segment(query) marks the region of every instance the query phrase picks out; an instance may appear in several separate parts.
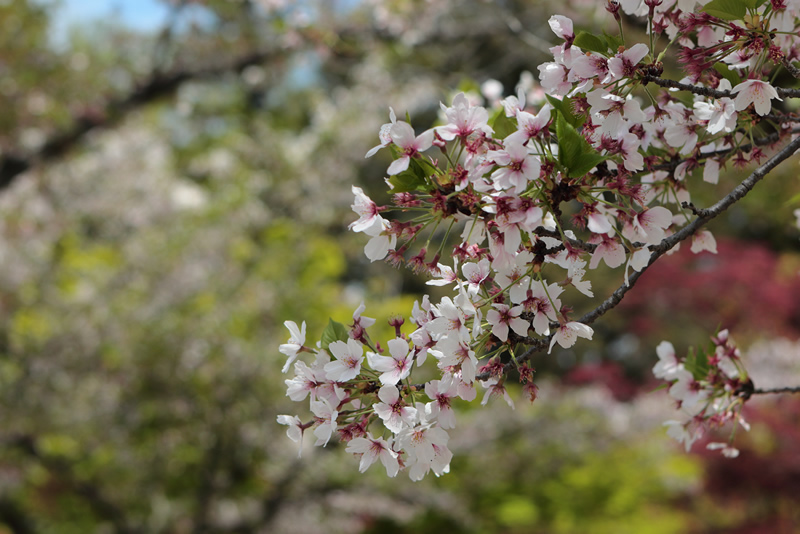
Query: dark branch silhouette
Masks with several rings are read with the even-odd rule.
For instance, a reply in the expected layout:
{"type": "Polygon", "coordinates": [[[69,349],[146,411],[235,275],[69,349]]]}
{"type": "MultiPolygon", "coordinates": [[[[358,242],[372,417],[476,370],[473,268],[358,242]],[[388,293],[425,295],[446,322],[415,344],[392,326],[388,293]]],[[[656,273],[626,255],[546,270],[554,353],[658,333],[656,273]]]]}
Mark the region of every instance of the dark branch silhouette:
{"type": "Polygon", "coordinates": [[[109,100],[100,116],[83,116],[76,118],[70,128],[49,138],[38,151],[30,155],[6,154],[0,158],[0,190],[9,187],[18,176],[38,164],[46,163],[63,156],[75,147],[92,129],[113,127],[132,111],[145,105],[173,95],[181,85],[189,81],[211,79],[227,73],[240,73],[250,66],[264,63],[285,53],[281,51],[269,50],[265,51],[255,51],[227,61],[192,69],[177,69],[170,72],[154,72],[148,79],[144,80],[130,94],[109,100]]]}

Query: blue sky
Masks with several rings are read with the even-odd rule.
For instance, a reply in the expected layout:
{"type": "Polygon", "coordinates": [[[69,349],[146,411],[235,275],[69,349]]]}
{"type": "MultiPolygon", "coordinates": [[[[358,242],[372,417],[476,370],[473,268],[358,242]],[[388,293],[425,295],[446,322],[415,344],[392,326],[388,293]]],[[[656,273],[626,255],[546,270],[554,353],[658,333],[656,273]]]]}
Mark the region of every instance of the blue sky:
{"type": "Polygon", "coordinates": [[[166,19],[168,15],[168,8],[162,3],[155,0],[61,0],[60,17],[56,18],[65,28],[72,25],[114,16],[127,25],[140,30],[151,30],[159,27],[166,19]]]}

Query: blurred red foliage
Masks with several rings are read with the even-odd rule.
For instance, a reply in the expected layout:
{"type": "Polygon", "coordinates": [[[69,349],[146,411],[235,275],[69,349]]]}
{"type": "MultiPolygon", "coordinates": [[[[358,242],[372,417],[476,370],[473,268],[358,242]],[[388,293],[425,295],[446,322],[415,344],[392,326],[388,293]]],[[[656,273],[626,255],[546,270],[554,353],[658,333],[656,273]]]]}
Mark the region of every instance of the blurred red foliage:
{"type": "Polygon", "coordinates": [[[782,265],[780,256],[760,243],[719,239],[717,254],[706,253],[694,254],[685,245],[676,253],[657,262],[639,280],[634,290],[627,295],[618,310],[625,318],[628,330],[642,336],[653,335],[663,330],[665,324],[689,322],[713,332],[717,327],[730,328],[735,332],[756,331],[763,335],[778,335],[795,338],[800,334],[800,282],[796,269],[789,272],[782,265]]]}
{"type": "Polygon", "coordinates": [[[707,532],[730,534],[775,534],[800,532],[800,399],[796,397],[780,397],[755,404],[751,403],[745,408],[744,415],[753,428],[750,433],[744,432],[738,433],[736,443],[741,452],[738,458],[732,460],[724,457],[717,451],[705,450],[705,442],[696,444],[694,450],[703,457],[705,468],[705,493],[712,496],[719,508],[735,511],[736,521],[723,528],[712,529],[707,532]]]}

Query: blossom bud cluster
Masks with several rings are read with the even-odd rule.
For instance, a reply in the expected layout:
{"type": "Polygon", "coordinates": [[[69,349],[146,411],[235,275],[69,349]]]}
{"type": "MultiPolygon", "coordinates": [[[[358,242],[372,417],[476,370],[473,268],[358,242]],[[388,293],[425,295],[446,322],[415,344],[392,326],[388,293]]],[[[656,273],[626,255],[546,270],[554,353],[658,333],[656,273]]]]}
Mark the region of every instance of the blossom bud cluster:
{"type": "MultiPolygon", "coordinates": [[[[685,445],[687,452],[697,439],[701,438],[709,428],[716,428],[731,422],[749,430],[749,426],[741,415],[741,410],[754,388],[742,364],[739,349],[724,329],[712,338],[712,345],[707,352],[692,352],[683,359],[677,358],[673,345],[665,340],[656,349],[659,360],[653,369],[654,376],[669,383],[669,395],[676,403],[681,415],[680,419],[667,421],[668,434],[685,445]]],[[[720,449],[726,457],[738,457],[738,450],[732,447],[731,443],[715,443],[708,443],[708,449],[720,449]]],[[[732,443],[735,432],[735,425],[730,439],[732,443]]]]}
{"type": "MultiPolygon", "coordinates": [[[[527,362],[534,352],[575,345],[578,338],[593,339],[591,323],[619,301],[613,294],[605,303],[585,303],[595,297],[588,274],[602,263],[611,269],[622,268],[623,294],[654,259],[676,250],[682,239],[692,235],[692,252],[717,251],[713,235],[697,225],[689,191],[700,180],[716,185],[720,169],[730,163],[740,167],[767,157],[762,147],[796,137],[798,116],[778,110],[781,100],[800,96],[797,91],[776,89],[767,81],[775,65],[800,56],[797,39],[800,0],[762,4],[728,13],[712,4],[708,12],[697,1],[618,2],[611,11],[620,22],[619,11],[647,18],[650,42],[627,45],[621,37],[576,32],[569,17],[551,16],[549,26],[562,43],[552,48],[553,60],[538,66],[542,98],[532,100],[526,89],[484,108],[477,99],[461,92],[441,108],[441,123],[420,133],[390,110],[390,122],[380,127],[379,142],[366,156],[389,151],[393,159],[385,174],[392,202],[381,205],[353,186],[355,220],[349,229],[369,236],[364,252],[371,261],[384,260],[429,275],[429,285],[451,288],[435,305],[426,295],[410,314],[417,330],[405,338],[393,318],[398,337],[387,342],[388,356],[370,341],[366,329],[372,322],[356,312],[349,332],[331,325],[315,350],[305,347],[304,330],[287,320],[292,339],[280,349],[289,357],[284,372],[302,351],[316,354],[311,366],[298,360],[288,394],[295,401],[310,399],[313,422],[281,415],[294,440],[313,425],[318,444],[325,444],[336,431],[361,458],[362,471],[379,458],[391,476],[405,466],[413,479],[448,471],[447,430],[454,425],[450,398],[474,399],[476,382],[482,382],[488,393],[509,399],[503,385],[507,372],[516,368],[531,401],[537,393],[527,362]],[[430,354],[441,379],[414,386],[408,379],[413,365],[422,365],[430,354]],[[687,75],[680,81],[663,79],[662,55],[675,48],[687,75]],[[375,438],[370,425],[380,420],[386,432],[375,438]],[[664,34],[671,40],[658,54],[659,35],[664,34]],[[576,319],[573,308],[595,309],[576,319]],[[423,388],[430,403],[419,402],[423,388]],[[690,95],[679,99],[676,89],[690,95]]],[[[730,353],[723,360],[707,359],[708,376],[679,363],[661,378],[675,382],[670,391],[691,419],[673,425],[689,446],[699,434],[693,429],[712,417],[717,423],[736,412],[736,380],[744,380],[730,353]]]]}

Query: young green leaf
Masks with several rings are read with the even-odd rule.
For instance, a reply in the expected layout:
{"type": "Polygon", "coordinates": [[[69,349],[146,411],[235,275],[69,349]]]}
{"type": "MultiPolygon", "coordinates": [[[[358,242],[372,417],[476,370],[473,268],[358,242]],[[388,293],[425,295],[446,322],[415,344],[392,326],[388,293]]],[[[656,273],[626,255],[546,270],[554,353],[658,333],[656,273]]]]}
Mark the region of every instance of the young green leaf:
{"type": "Polygon", "coordinates": [[[491,124],[492,129],[495,131],[493,138],[498,139],[504,139],[509,135],[517,130],[516,122],[512,119],[506,116],[504,110],[499,110],[491,124]]]}
{"type": "Polygon", "coordinates": [[[321,348],[327,350],[330,344],[336,341],[345,341],[349,338],[347,328],[342,324],[329,318],[329,322],[323,331],[321,337],[321,348]]]}
{"type": "Polygon", "coordinates": [[[597,153],[576,129],[559,113],[556,120],[556,131],[558,139],[558,159],[560,164],[568,169],[567,175],[572,178],[577,178],[583,176],[598,164],[607,158],[597,153]]]}
{"type": "Polygon", "coordinates": [[[425,181],[416,176],[413,172],[408,170],[388,178],[388,182],[392,187],[391,193],[403,193],[415,191],[424,186],[425,181]]]}
{"type": "Polygon", "coordinates": [[[605,39],[584,31],[579,31],[574,40],[573,44],[584,50],[593,51],[605,56],[608,56],[608,44],[605,39]]]}
{"type": "Polygon", "coordinates": [[[687,371],[691,373],[695,380],[702,380],[706,379],[710,369],[707,353],[692,349],[688,354],[684,362],[684,365],[687,371]]]}
{"type": "Polygon", "coordinates": [[[573,112],[572,101],[569,97],[564,97],[562,100],[549,95],[545,95],[548,101],[558,113],[558,115],[563,116],[566,121],[575,128],[579,128],[583,123],[585,119],[581,116],[577,115],[573,112]]]}
{"type": "Polygon", "coordinates": [[[595,152],[593,153],[585,153],[580,155],[577,160],[569,170],[568,176],[575,178],[583,176],[600,163],[606,160],[608,157],[595,152]]]}
{"type": "Polygon", "coordinates": [[[738,73],[728,67],[728,65],[721,63],[714,64],[714,69],[721,75],[730,82],[732,87],[734,87],[741,83],[741,79],[738,73]]]}
{"type": "Polygon", "coordinates": [[[612,35],[603,30],[603,35],[608,45],[608,48],[612,51],[616,51],[625,44],[622,39],[619,35],[612,35]]]}
{"type": "Polygon", "coordinates": [[[743,19],[746,14],[747,2],[740,0],[712,0],[701,9],[710,15],[721,19],[730,21],[743,19]]]}

